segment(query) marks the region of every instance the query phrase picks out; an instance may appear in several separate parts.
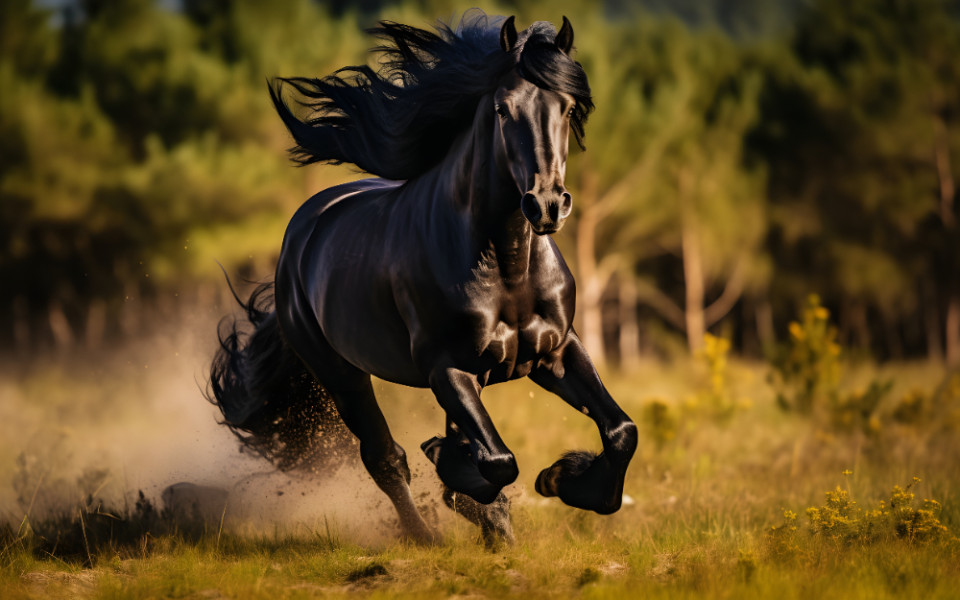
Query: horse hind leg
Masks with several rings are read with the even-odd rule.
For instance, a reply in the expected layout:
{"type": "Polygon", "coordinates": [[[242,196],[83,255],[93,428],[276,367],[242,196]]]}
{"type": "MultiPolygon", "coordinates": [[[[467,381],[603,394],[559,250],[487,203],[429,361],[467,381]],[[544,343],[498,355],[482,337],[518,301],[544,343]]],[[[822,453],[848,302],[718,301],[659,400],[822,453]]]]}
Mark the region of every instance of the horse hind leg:
{"type": "Polygon", "coordinates": [[[342,421],[359,442],[361,460],[376,484],[389,498],[396,509],[404,534],[421,543],[435,543],[440,539],[423,519],[414,502],[409,486],[411,477],[404,450],[393,438],[373,391],[370,375],[351,365],[332,348],[323,335],[316,321],[305,316],[314,314],[309,301],[297,284],[293,283],[281,257],[277,273],[277,313],[287,342],[317,380],[330,394],[342,421]]]}
{"type": "Polygon", "coordinates": [[[393,438],[373,391],[369,375],[363,373],[352,386],[329,389],[340,415],[347,428],[359,439],[361,460],[376,484],[389,498],[396,509],[404,534],[421,543],[435,543],[439,541],[437,534],[426,524],[415,504],[409,486],[411,477],[404,449],[393,438]]]}
{"type": "Polygon", "coordinates": [[[493,502],[487,505],[480,504],[468,496],[445,487],[442,496],[444,502],[449,508],[469,521],[480,527],[484,544],[487,549],[495,549],[501,542],[512,546],[515,542],[510,513],[511,504],[509,499],[501,492],[493,502]]]}

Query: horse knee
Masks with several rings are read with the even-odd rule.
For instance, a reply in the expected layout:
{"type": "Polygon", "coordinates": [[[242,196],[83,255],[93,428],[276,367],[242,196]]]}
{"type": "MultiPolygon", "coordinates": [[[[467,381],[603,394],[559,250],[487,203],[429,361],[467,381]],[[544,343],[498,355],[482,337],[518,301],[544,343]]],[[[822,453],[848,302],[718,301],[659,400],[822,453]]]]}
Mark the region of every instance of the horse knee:
{"type": "Polygon", "coordinates": [[[512,483],[517,479],[519,472],[516,460],[512,453],[507,452],[487,455],[479,457],[477,464],[480,473],[486,480],[495,485],[503,487],[512,483]]]}
{"type": "Polygon", "coordinates": [[[629,461],[632,457],[636,449],[638,442],[638,431],[635,423],[627,419],[606,432],[606,437],[604,445],[605,452],[612,457],[616,457],[621,460],[629,461]]]}

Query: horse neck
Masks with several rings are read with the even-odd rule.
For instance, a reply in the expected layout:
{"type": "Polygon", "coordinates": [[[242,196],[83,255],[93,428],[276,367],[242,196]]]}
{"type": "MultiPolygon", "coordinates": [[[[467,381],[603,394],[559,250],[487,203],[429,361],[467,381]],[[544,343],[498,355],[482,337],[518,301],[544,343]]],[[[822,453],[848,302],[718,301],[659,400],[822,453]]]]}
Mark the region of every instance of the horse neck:
{"type": "Polygon", "coordinates": [[[531,247],[534,235],[531,227],[520,210],[521,195],[506,165],[506,159],[498,156],[494,145],[491,103],[485,100],[480,103],[471,130],[465,133],[454,145],[438,171],[443,179],[440,188],[459,214],[466,216],[474,246],[482,251],[485,260],[495,259],[506,283],[523,280],[529,271],[531,247]]]}

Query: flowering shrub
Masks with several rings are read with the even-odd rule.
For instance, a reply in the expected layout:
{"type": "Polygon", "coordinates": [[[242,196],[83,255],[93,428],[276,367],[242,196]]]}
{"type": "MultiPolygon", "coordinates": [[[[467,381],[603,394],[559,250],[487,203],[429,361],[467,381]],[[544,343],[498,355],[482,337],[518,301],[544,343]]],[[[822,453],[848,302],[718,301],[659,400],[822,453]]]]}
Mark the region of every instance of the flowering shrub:
{"type": "Polygon", "coordinates": [[[918,389],[913,389],[902,395],[889,411],[888,416],[892,423],[951,434],[960,428],[960,373],[948,373],[944,379],[936,388],[929,392],[918,389]]]}
{"type": "Polygon", "coordinates": [[[684,407],[692,413],[700,413],[725,422],[738,410],[750,407],[749,399],[736,397],[733,390],[728,360],[727,360],[731,346],[730,340],[707,333],[704,337],[704,347],[697,353],[697,357],[707,369],[707,378],[699,387],[695,395],[687,399],[684,407]]]}
{"type": "Polygon", "coordinates": [[[893,380],[882,381],[873,379],[865,391],[856,391],[844,394],[834,394],[831,399],[827,416],[829,423],[834,429],[846,431],[860,430],[865,433],[872,434],[879,432],[882,424],[876,410],[884,397],[888,395],[893,386],[893,380]]]}
{"type": "Polygon", "coordinates": [[[890,416],[895,422],[903,424],[916,424],[920,422],[927,411],[927,406],[929,402],[923,392],[919,390],[912,390],[902,396],[892,411],[890,416]]]}
{"type": "Polygon", "coordinates": [[[839,359],[841,349],[837,341],[837,329],[829,323],[830,311],[821,305],[819,296],[811,294],[799,320],[789,323],[789,341],[778,350],[772,360],[773,371],[772,380],[779,388],[777,395],[778,404],[784,409],[809,414],[821,395],[834,395],[840,372],[839,359]]]}
{"type": "MultiPolygon", "coordinates": [[[[852,497],[848,491],[839,486],[825,493],[824,505],[806,508],[810,534],[817,538],[839,543],[869,543],[890,539],[902,539],[911,542],[920,542],[934,539],[948,531],[940,521],[941,503],[932,499],[924,499],[918,502],[911,488],[922,480],[914,476],[912,482],[904,488],[898,485],[893,487],[888,501],[881,501],[872,508],[864,509],[852,497]]],[[[767,538],[772,552],[777,555],[794,554],[799,550],[797,516],[793,511],[784,510],[782,523],[769,529],[767,538]]]]}
{"type": "Polygon", "coordinates": [[[782,520],[781,524],[772,526],[767,532],[767,540],[770,552],[774,556],[778,558],[786,558],[794,556],[800,552],[800,548],[798,544],[797,537],[798,528],[797,521],[797,514],[793,511],[786,509],[782,509],[782,520]]]}
{"type": "Polygon", "coordinates": [[[735,405],[729,387],[729,378],[727,358],[730,348],[730,341],[721,337],[717,337],[707,333],[704,337],[704,346],[698,356],[706,362],[709,376],[708,383],[699,395],[701,400],[713,415],[722,418],[728,418],[735,411],[735,405]]]}
{"type": "Polygon", "coordinates": [[[666,443],[676,438],[678,423],[669,406],[660,399],[652,399],[644,404],[641,420],[648,434],[654,441],[659,451],[666,443]]]}

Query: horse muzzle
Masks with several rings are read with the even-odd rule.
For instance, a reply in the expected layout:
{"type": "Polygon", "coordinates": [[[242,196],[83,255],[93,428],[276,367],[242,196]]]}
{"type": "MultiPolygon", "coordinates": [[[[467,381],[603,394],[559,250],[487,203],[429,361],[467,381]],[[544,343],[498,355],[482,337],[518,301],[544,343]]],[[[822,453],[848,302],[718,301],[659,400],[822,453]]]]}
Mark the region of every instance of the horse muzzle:
{"type": "Polygon", "coordinates": [[[559,230],[572,210],[572,197],[567,191],[557,194],[542,194],[526,193],[521,200],[521,211],[532,227],[535,234],[541,235],[552,234],[559,230]]]}

